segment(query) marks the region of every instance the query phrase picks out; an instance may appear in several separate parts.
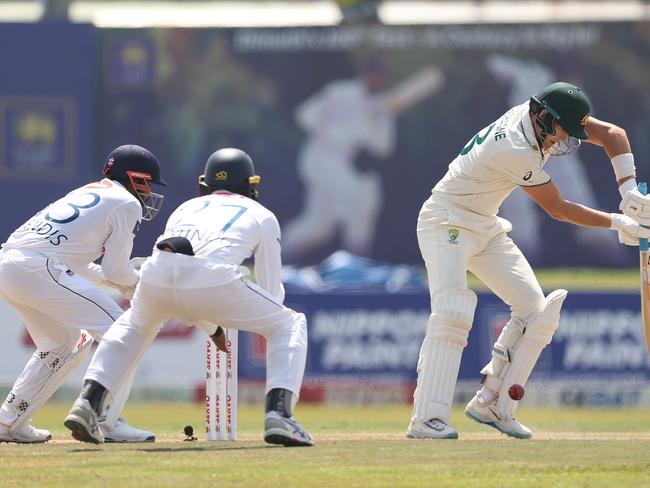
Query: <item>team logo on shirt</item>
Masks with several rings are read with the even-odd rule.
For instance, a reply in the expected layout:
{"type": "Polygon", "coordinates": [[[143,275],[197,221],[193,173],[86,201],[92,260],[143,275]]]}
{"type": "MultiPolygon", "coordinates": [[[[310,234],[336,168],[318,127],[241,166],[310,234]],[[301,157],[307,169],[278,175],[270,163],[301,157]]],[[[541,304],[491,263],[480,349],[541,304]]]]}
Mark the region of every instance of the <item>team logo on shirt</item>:
{"type": "Polygon", "coordinates": [[[220,171],[215,174],[215,179],[219,181],[224,181],[228,179],[228,172],[226,171],[220,171]]]}
{"type": "Polygon", "coordinates": [[[523,177],[523,180],[526,181],[528,181],[532,176],[532,171],[528,171],[523,177]]]}
{"type": "Polygon", "coordinates": [[[449,238],[448,242],[451,244],[458,244],[457,239],[459,235],[459,230],[455,228],[451,228],[453,229],[449,229],[448,236],[449,234],[449,238]]]}

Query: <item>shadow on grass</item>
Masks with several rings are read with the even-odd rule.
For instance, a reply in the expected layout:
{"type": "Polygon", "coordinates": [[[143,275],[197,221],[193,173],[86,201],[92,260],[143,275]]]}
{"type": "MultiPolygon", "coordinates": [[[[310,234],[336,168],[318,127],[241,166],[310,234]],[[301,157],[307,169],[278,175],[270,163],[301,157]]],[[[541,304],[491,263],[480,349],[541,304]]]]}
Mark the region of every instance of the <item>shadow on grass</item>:
{"type": "Polygon", "coordinates": [[[180,447],[157,447],[136,449],[136,451],[153,453],[162,452],[160,453],[191,451],[228,451],[241,450],[245,451],[281,447],[283,446],[274,446],[259,445],[255,446],[212,446],[180,447]]]}

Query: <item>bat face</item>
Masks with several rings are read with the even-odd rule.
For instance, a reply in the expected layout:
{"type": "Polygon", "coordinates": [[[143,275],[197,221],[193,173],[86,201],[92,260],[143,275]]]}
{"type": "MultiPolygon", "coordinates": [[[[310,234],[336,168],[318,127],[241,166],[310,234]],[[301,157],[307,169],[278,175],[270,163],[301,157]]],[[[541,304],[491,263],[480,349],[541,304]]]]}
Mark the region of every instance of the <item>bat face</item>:
{"type": "Polygon", "coordinates": [[[649,274],[650,270],[650,251],[640,251],[641,295],[641,303],[643,324],[646,344],[649,355],[650,353],[650,278],[649,274]]]}

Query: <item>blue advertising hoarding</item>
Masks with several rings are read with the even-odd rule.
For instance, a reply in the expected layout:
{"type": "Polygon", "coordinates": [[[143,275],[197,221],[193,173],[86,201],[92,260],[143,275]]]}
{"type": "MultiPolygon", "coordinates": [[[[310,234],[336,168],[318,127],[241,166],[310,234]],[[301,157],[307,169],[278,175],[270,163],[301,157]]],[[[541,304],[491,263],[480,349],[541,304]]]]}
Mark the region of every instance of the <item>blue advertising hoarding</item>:
{"type": "Polygon", "coordinates": [[[42,208],[72,189],[98,177],[100,164],[96,159],[94,143],[95,134],[96,60],[96,31],[93,25],[59,22],[34,24],[0,24],[0,143],[0,207],[15,209],[4,214],[1,229],[4,238],[17,227],[42,208]]]}
{"type": "MultiPolygon", "coordinates": [[[[362,295],[346,294],[288,294],[286,305],[306,314],[309,328],[309,342],[306,379],[347,379],[389,382],[414,382],[420,346],[424,337],[429,311],[429,297],[427,293],[362,295]]],[[[643,381],[649,380],[648,359],[640,313],[639,293],[612,293],[570,292],[563,307],[559,327],[551,344],[543,352],[531,380],[548,381],[643,381]]],[[[492,344],[509,318],[508,308],[493,294],[481,292],[467,346],[463,352],[459,380],[480,382],[480,371],[490,358],[492,344]]],[[[245,379],[263,379],[265,368],[263,338],[244,333],[240,354],[240,376],[245,379]]]]}

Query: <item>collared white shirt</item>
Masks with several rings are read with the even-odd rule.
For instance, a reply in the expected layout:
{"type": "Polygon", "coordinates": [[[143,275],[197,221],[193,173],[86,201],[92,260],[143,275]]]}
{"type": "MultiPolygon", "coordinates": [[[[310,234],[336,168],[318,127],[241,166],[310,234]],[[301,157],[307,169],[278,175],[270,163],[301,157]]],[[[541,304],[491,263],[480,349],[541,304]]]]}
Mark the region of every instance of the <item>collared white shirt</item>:
{"type": "MultiPolygon", "coordinates": [[[[191,242],[195,256],[207,258],[211,264],[239,266],[248,258],[254,257],[254,267],[257,284],[280,302],[284,301],[284,290],[281,279],[281,261],[280,226],[274,214],[257,201],[238,194],[225,191],[217,191],[209,195],[195,198],[181,204],[169,217],[164,233],[157,241],[172,237],[184,237],[191,242]]],[[[213,279],[215,284],[219,282],[219,278],[215,273],[213,279]]]]}
{"type": "Polygon", "coordinates": [[[3,250],[14,250],[58,258],[74,271],[97,281],[104,278],[123,285],[131,285],[137,282],[138,275],[128,262],[132,251],[134,235],[141,223],[142,215],[142,207],[139,201],[118,182],[106,178],[74,190],[42,210],[11,234],[6,243],[3,244],[3,250]],[[102,255],[101,273],[99,266],[92,264],[102,255]]]}
{"type": "Polygon", "coordinates": [[[496,215],[503,200],[518,186],[536,186],[550,182],[550,176],[542,169],[548,158],[548,154],[544,155],[540,151],[529,115],[529,103],[526,102],[511,109],[493,123],[478,132],[466,145],[452,162],[446,174],[436,185],[432,191],[433,195],[466,211],[487,217],[496,215]]]}

